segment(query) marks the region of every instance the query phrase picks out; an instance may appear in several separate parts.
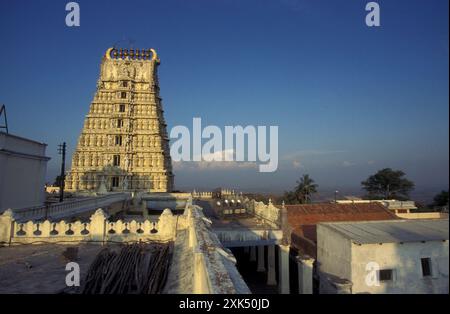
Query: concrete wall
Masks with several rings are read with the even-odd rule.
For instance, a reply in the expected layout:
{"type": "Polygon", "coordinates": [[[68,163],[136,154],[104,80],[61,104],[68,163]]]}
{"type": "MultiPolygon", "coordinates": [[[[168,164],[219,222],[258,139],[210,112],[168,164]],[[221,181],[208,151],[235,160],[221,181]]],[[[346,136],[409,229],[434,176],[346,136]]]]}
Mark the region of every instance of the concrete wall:
{"type": "Polygon", "coordinates": [[[317,226],[317,265],[319,272],[336,276],[341,278],[350,279],[351,277],[351,271],[352,247],[350,241],[340,235],[340,234],[329,228],[323,227],[320,223],[317,226]]]}
{"type": "MultiPolygon", "coordinates": [[[[317,258],[318,268],[321,280],[330,280],[338,284],[347,281],[352,283],[351,293],[448,293],[449,279],[449,255],[448,240],[444,241],[415,242],[409,243],[356,244],[339,233],[319,224],[317,228],[317,258]],[[376,262],[381,269],[394,269],[394,280],[387,282],[379,282],[379,285],[367,285],[366,278],[371,272],[365,269],[370,262],[376,262]],[[422,277],[421,258],[431,258],[433,275],[429,277],[422,277]]],[[[329,291],[322,291],[322,281],[321,283],[321,293],[329,293],[329,291]]]]}
{"type": "Polygon", "coordinates": [[[417,209],[417,208],[414,201],[408,201],[388,200],[337,200],[337,203],[342,204],[357,204],[372,203],[376,202],[381,204],[390,210],[397,213],[399,211],[407,211],[409,214],[409,211],[413,209],[417,209]]]}
{"type": "Polygon", "coordinates": [[[418,213],[396,213],[397,216],[404,219],[448,219],[449,217],[448,213],[434,212],[422,212],[418,213]]]}
{"type": "Polygon", "coordinates": [[[99,208],[109,208],[117,203],[123,206],[131,199],[129,193],[112,193],[110,194],[94,197],[89,197],[61,202],[49,204],[48,206],[26,207],[25,208],[12,210],[15,220],[22,222],[32,220],[37,220],[48,219],[53,220],[74,217],[82,217],[99,208]]]}
{"type": "Polygon", "coordinates": [[[142,200],[144,200],[146,204],[146,208],[150,209],[159,210],[164,210],[165,208],[180,209],[185,209],[188,200],[191,196],[190,193],[159,193],[145,194],[145,193],[140,196],[142,200]]]}
{"type": "Polygon", "coordinates": [[[234,294],[251,293],[235,266],[236,261],[232,253],[224,248],[215,234],[211,231],[209,223],[205,217],[200,206],[188,204],[185,210],[184,217],[180,218],[185,222],[180,221],[181,225],[185,224],[188,234],[188,239],[187,244],[193,253],[193,272],[193,293],[200,294],[234,294]]]}
{"type": "Polygon", "coordinates": [[[352,244],[352,262],[351,266],[352,270],[351,279],[353,285],[352,289],[353,293],[424,293],[428,294],[435,293],[448,293],[449,279],[449,252],[448,241],[429,241],[431,242],[395,243],[371,244],[360,245],[352,244]],[[372,261],[377,263],[381,269],[394,269],[394,280],[386,282],[379,282],[379,286],[374,285],[368,286],[365,279],[368,273],[365,266],[372,261]],[[432,264],[432,276],[428,277],[423,277],[421,263],[421,258],[431,258],[432,264]]]}
{"type": "Polygon", "coordinates": [[[45,157],[46,144],[40,143],[12,135],[0,132],[0,213],[9,208],[19,208],[42,205],[45,200],[45,179],[48,157],[45,157]]]}

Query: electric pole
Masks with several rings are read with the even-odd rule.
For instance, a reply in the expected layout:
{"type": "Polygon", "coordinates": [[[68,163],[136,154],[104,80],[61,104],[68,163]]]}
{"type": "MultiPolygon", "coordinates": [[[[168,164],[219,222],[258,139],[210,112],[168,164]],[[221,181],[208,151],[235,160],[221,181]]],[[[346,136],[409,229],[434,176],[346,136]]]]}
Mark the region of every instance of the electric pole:
{"type": "Polygon", "coordinates": [[[66,146],[66,142],[63,142],[63,144],[58,145],[58,153],[62,155],[61,171],[60,176],[60,180],[59,185],[60,189],[59,196],[59,202],[63,202],[64,196],[65,173],[65,166],[66,146]]]}

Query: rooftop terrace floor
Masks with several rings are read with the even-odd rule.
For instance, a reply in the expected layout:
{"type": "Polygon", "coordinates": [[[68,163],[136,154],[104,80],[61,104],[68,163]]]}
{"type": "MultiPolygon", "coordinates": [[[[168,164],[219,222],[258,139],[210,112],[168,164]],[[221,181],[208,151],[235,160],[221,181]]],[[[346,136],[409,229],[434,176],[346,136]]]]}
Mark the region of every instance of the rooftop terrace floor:
{"type": "MultiPolygon", "coordinates": [[[[70,247],[75,247],[75,245],[61,244],[37,244],[35,245],[23,245],[0,248],[0,293],[16,293],[33,294],[40,293],[49,294],[62,293],[67,287],[65,281],[66,275],[70,272],[65,270],[66,264],[71,261],[62,254],[70,247]]],[[[83,278],[88,270],[89,266],[97,254],[104,247],[94,244],[79,244],[76,262],[80,265],[80,277],[83,278]]]]}

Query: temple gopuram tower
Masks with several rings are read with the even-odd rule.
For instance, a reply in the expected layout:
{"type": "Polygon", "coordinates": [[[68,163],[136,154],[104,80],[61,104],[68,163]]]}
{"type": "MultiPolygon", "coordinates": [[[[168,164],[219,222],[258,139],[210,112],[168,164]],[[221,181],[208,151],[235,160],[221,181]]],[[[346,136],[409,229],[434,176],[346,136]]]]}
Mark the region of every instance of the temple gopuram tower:
{"type": "Polygon", "coordinates": [[[109,48],[102,59],[96,93],[89,110],[73,156],[71,169],[66,177],[65,186],[68,191],[131,191],[170,192],[173,187],[173,178],[168,136],[164,119],[158,81],[157,70],[160,61],[154,49],[139,50],[109,48]]]}

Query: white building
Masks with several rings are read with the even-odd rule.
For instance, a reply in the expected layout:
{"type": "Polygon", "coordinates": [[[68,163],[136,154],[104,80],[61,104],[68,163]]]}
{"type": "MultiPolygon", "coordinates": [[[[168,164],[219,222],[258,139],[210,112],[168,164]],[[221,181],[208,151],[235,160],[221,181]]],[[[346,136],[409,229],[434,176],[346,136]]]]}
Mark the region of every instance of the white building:
{"type": "Polygon", "coordinates": [[[356,199],[352,199],[350,200],[337,200],[336,202],[340,204],[357,204],[372,203],[377,202],[381,204],[396,214],[401,214],[410,213],[411,209],[412,210],[418,209],[417,208],[414,201],[400,201],[392,199],[393,200],[368,200],[356,199]]]}
{"type": "Polygon", "coordinates": [[[46,144],[41,143],[31,140],[2,132],[0,132],[0,213],[9,208],[13,209],[41,205],[45,202],[45,179],[47,163],[50,158],[45,156],[46,144]]]}
{"type": "Polygon", "coordinates": [[[403,220],[321,223],[317,225],[317,262],[320,279],[320,293],[449,293],[449,222],[447,218],[437,220],[403,220]]]}

